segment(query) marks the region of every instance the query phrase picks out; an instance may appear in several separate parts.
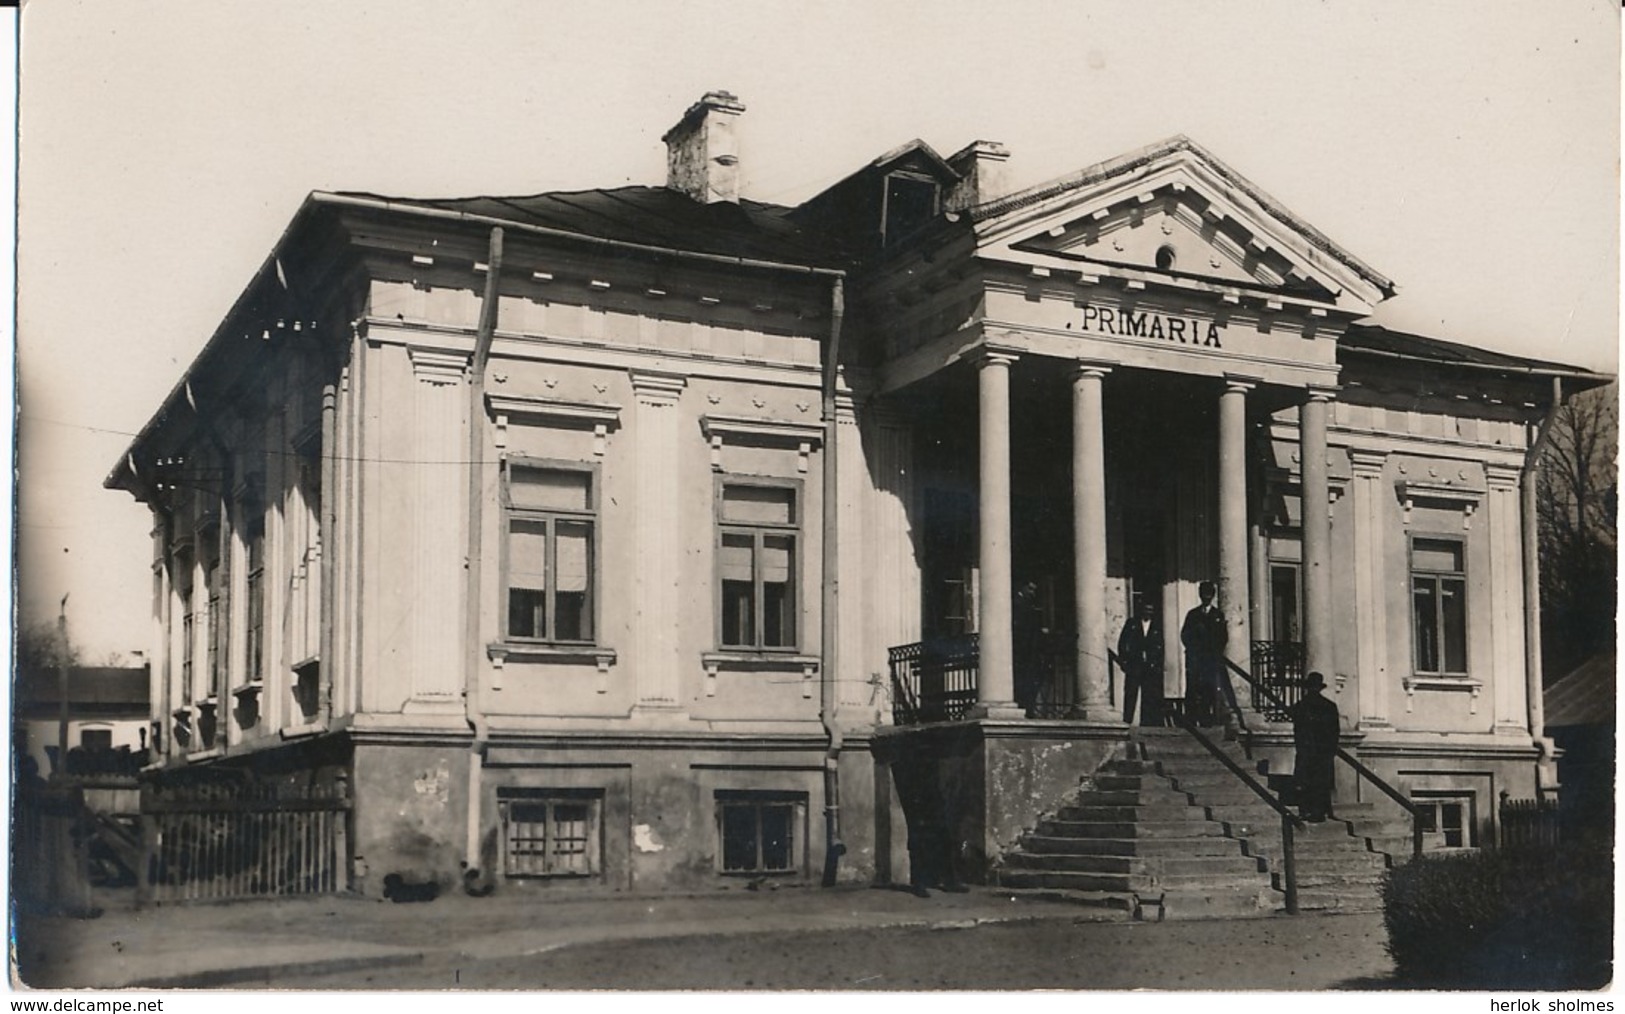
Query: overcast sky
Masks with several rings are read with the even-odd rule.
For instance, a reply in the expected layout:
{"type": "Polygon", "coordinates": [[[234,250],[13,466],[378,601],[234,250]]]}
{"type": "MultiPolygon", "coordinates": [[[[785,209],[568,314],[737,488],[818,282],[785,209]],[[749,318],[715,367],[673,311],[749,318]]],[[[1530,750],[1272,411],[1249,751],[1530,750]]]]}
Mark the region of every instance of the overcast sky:
{"type": "Polygon", "coordinates": [[[53,616],[65,591],[75,636],[94,656],[149,646],[149,522],[144,508],[100,483],[211,333],[311,189],[342,189],[428,197],[662,183],[662,133],[706,89],[731,89],[748,107],[741,126],[744,196],[794,204],[893,146],[919,136],[945,154],[978,137],[1007,143],[1016,185],[1032,184],[1180,132],[1191,136],[1400,287],[1375,320],[1464,343],[1614,372],[1618,346],[1619,8],[1606,0],[1531,2],[1254,2],[615,3],[410,0],[253,3],[215,0],[35,0],[23,10],[19,176],[20,578],[23,616],[53,616]]]}

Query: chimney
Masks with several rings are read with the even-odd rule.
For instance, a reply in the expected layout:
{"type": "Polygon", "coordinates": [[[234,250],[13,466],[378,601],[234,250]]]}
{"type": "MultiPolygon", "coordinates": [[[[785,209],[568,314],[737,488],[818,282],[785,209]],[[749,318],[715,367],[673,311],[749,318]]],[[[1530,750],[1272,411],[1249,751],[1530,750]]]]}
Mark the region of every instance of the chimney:
{"type": "Polygon", "coordinates": [[[663,136],[668,148],[668,188],[703,203],[738,202],[738,148],[735,130],[737,118],[745,108],[733,94],[725,91],[713,91],[707,93],[685,113],[679,122],[663,136]]]}
{"type": "Polygon", "coordinates": [[[993,200],[1008,193],[1008,168],[1009,150],[999,142],[977,140],[947,158],[947,163],[963,177],[948,194],[945,203],[945,211],[958,211],[993,200]]]}

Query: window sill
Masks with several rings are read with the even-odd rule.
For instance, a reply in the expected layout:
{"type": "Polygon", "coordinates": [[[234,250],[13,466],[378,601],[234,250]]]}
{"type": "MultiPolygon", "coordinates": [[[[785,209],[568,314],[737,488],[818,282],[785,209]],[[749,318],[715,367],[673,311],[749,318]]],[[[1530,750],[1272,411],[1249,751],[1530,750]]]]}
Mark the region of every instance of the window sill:
{"type": "Polygon", "coordinates": [[[231,696],[240,700],[246,697],[256,697],[264,691],[263,681],[254,680],[232,689],[230,692],[231,696]]]}
{"type": "Polygon", "coordinates": [[[282,727],[280,731],[281,738],[285,740],[304,738],[324,732],[324,726],[318,722],[310,722],[301,724],[282,727]]]}
{"type": "Polygon", "coordinates": [[[1416,691],[1465,692],[1469,694],[1469,710],[1472,715],[1477,713],[1478,700],[1482,692],[1483,681],[1463,676],[1452,677],[1444,676],[1422,676],[1412,675],[1404,678],[1401,683],[1406,694],[1406,710],[1409,714],[1413,709],[1416,691]]]}
{"type": "Polygon", "coordinates": [[[212,748],[186,753],[185,758],[188,763],[197,763],[218,758],[224,755],[224,750],[220,747],[212,747],[212,748]]]}
{"type": "Polygon", "coordinates": [[[500,669],[507,661],[567,664],[594,663],[602,672],[617,662],[617,652],[612,648],[589,645],[570,645],[518,642],[509,641],[487,645],[487,657],[500,669]]]}
{"type": "Polygon", "coordinates": [[[811,699],[821,660],[818,656],[760,651],[715,651],[702,653],[701,660],[706,673],[704,691],[705,697],[715,697],[717,692],[717,676],[719,671],[770,672],[801,672],[802,698],[811,699]]]}

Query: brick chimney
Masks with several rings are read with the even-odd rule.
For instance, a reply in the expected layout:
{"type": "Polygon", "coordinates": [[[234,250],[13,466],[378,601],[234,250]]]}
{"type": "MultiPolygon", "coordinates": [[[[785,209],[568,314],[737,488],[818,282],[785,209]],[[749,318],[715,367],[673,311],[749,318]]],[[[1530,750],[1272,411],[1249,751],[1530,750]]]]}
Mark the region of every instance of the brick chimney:
{"type": "Polygon", "coordinates": [[[745,109],[736,96],[726,91],[714,91],[707,93],[687,110],[679,122],[663,136],[668,148],[668,188],[703,203],[738,202],[738,147],[735,128],[738,117],[745,109]]]}
{"type": "Polygon", "coordinates": [[[948,193],[944,206],[946,211],[957,211],[993,200],[1008,193],[1008,168],[1009,150],[999,142],[977,140],[947,158],[948,163],[963,179],[948,193]]]}

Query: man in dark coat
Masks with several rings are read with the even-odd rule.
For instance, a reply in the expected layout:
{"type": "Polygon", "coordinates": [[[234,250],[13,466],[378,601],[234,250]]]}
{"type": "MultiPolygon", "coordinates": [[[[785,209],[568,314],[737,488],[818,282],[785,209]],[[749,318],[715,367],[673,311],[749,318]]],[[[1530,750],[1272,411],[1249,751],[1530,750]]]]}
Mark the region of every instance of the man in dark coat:
{"type": "Polygon", "coordinates": [[[1300,814],[1306,821],[1320,822],[1332,815],[1332,798],[1334,786],[1334,765],[1340,730],[1340,718],[1336,705],[1321,694],[1326,684],[1322,673],[1312,672],[1305,677],[1304,697],[1289,710],[1293,725],[1295,750],[1294,777],[1300,814]]]}
{"type": "Polygon", "coordinates": [[[1163,717],[1163,633],[1153,605],[1149,600],[1141,599],[1136,615],[1127,621],[1118,639],[1117,654],[1124,673],[1123,692],[1124,724],[1133,724],[1137,696],[1140,704],[1140,724],[1146,726],[1161,726],[1163,717]]]}
{"type": "Polygon", "coordinates": [[[1215,603],[1216,588],[1212,581],[1202,581],[1198,589],[1201,604],[1187,612],[1181,631],[1181,640],[1185,650],[1188,716],[1195,725],[1210,727],[1217,723],[1220,687],[1230,687],[1224,669],[1225,650],[1228,633],[1224,615],[1215,603]]]}

